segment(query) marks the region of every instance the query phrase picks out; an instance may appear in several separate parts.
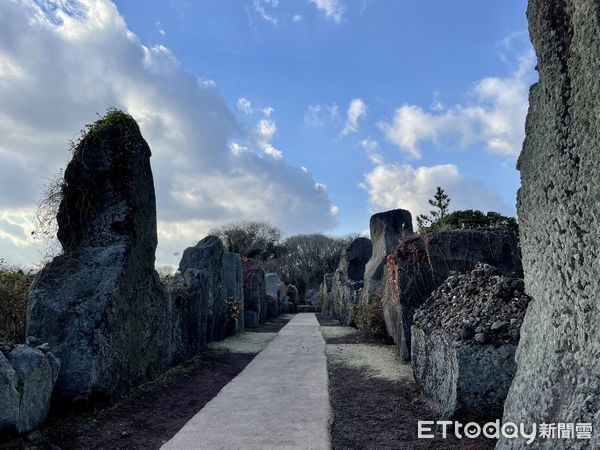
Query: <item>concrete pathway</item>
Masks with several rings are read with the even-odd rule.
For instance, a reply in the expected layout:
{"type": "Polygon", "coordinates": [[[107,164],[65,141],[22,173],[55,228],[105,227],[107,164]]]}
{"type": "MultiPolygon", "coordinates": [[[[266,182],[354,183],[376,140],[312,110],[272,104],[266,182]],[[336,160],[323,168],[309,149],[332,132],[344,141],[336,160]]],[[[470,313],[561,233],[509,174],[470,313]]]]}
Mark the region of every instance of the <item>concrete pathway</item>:
{"type": "Polygon", "coordinates": [[[161,448],[166,450],[210,449],[330,449],[330,410],[328,388],[327,362],[325,354],[325,345],[315,314],[303,313],[295,316],[254,360],[235,378],[229,383],[167,443],[161,448]]]}

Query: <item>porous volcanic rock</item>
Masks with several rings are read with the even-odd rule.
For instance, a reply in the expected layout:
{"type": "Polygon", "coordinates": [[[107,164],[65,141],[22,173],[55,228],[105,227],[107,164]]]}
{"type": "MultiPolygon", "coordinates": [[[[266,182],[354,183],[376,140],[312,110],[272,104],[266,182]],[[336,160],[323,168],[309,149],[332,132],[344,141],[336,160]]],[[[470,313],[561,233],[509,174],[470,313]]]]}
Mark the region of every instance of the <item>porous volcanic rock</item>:
{"type": "Polygon", "coordinates": [[[422,238],[414,236],[403,239],[396,249],[388,255],[384,275],[384,284],[382,296],[382,308],[387,331],[397,345],[401,358],[406,361],[410,360],[411,342],[411,330],[414,313],[426,300],[434,288],[433,279],[424,243],[422,238]]]}
{"type": "Polygon", "coordinates": [[[299,303],[299,296],[297,287],[293,285],[288,285],[285,290],[285,294],[289,299],[289,300],[294,306],[294,307],[298,305],[299,303]]]}
{"type": "Polygon", "coordinates": [[[358,295],[359,290],[363,287],[363,282],[365,267],[371,257],[372,251],[372,245],[370,240],[363,237],[359,237],[352,242],[347,248],[342,251],[338,267],[333,275],[331,292],[330,297],[334,317],[338,319],[342,325],[350,325],[354,323],[353,311],[358,295]]]}
{"type": "Polygon", "coordinates": [[[370,295],[374,295],[381,296],[383,285],[383,275],[387,257],[398,244],[403,237],[413,234],[412,217],[409,211],[402,209],[396,209],[376,214],[370,217],[370,233],[372,245],[372,254],[364,270],[364,280],[363,299],[370,295]]]}
{"type": "Polygon", "coordinates": [[[150,150],[135,121],[124,113],[112,112],[92,126],[77,146],[65,171],[62,198],[57,216],[58,237],[64,251],[40,271],[32,284],[29,300],[27,334],[48,343],[62,364],[54,392],[61,405],[98,399],[114,399],[127,392],[130,388],[155,377],[169,367],[171,360],[171,302],[154,268],[157,240],[155,196],[150,160],[150,150]]]}
{"type": "Polygon", "coordinates": [[[204,272],[205,284],[202,288],[206,301],[207,316],[206,321],[206,341],[209,342],[221,340],[225,337],[227,325],[227,294],[223,277],[224,249],[222,241],[216,236],[209,235],[195,245],[184,250],[179,266],[179,273],[184,274],[187,270],[204,272]]]}
{"type": "Polygon", "coordinates": [[[592,439],[537,439],[531,447],[521,439],[501,439],[497,448],[600,448],[600,330],[597,325],[600,321],[600,200],[600,116],[597,111],[600,85],[600,2],[596,0],[529,0],[528,11],[530,34],[538,59],[539,82],[531,87],[524,145],[518,161],[522,184],[518,194],[517,206],[522,249],[526,291],[533,299],[523,323],[517,357],[518,370],[506,401],[503,420],[518,423],[591,423],[593,428],[592,439]]]}
{"type": "Polygon", "coordinates": [[[284,285],[279,277],[276,273],[269,273],[265,275],[266,289],[266,294],[272,298],[272,300],[267,299],[267,318],[276,318],[281,314],[281,310],[283,306],[283,297],[284,285]]]}
{"type": "Polygon", "coordinates": [[[242,262],[244,281],[243,285],[244,291],[244,322],[246,328],[254,328],[258,327],[259,323],[265,323],[267,314],[267,305],[265,275],[262,265],[259,261],[247,258],[242,258],[242,262]]]}
{"type": "Polygon", "coordinates": [[[236,318],[228,317],[227,334],[238,334],[244,330],[244,320],[243,309],[244,305],[243,288],[243,274],[241,258],[239,254],[230,252],[225,252],[223,256],[223,281],[225,289],[226,297],[228,301],[232,301],[239,305],[240,314],[236,318]]]}
{"type": "Polygon", "coordinates": [[[503,276],[497,268],[484,264],[478,264],[473,271],[466,274],[453,274],[439,287],[435,290],[415,315],[412,330],[412,363],[415,380],[424,393],[440,405],[442,416],[447,418],[462,417],[497,418],[501,416],[504,402],[516,369],[514,355],[519,338],[519,330],[530,299],[525,293],[522,279],[503,276]]]}
{"type": "Polygon", "coordinates": [[[334,273],[328,273],[324,274],[323,281],[320,285],[319,290],[319,298],[321,302],[321,313],[324,315],[330,316],[333,314],[332,309],[331,294],[333,282],[334,273]]]}
{"type": "Polygon", "coordinates": [[[494,266],[504,275],[522,277],[521,255],[519,249],[518,237],[514,231],[508,228],[499,227],[495,229],[456,230],[428,233],[424,237],[425,245],[431,268],[435,286],[439,286],[449,275],[453,270],[462,273],[472,270],[477,262],[484,262],[494,266]]]}
{"type": "Polygon", "coordinates": [[[23,433],[33,430],[44,422],[48,414],[52,392],[60,369],[60,363],[57,358],[43,347],[44,351],[24,345],[16,345],[7,356],[0,352],[0,431],[15,431],[23,433]]]}

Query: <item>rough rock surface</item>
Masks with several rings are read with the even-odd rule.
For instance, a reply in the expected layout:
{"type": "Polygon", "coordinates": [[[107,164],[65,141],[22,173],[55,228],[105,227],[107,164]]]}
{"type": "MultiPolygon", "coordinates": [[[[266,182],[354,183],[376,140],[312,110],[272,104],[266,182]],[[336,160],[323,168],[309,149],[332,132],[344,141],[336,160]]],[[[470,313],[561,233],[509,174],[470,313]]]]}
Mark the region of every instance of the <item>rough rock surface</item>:
{"type": "Polygon", "coordinates": [[[54,385],[59,373],[60,363],[51,353],[24,345],[18,345],[6,356],[0,351],[0,431],[8,431],[15,430],[20,433],[31,431],[43,423],[47,416],[54,385]]]}
{"type": "Polygon", "coordinates": [[[501,417],[504,401],[516,369],[514,354],[519,338],[519,329],[530,299],[524,292],[523,279],[502,276],[499,270],[486,264],[478,264],[474,270],[466,274],[452,275],[439,287],[432,294],[415,315],[412,330],[412,363],[415,380],[425,394],[435,400],[440,406],[444,417],[474,417],[493,419],[501,417]]]}
{"type": "Polygon", "coordinates": [[[318,294],[317,290],[311,288],[306,291],[304,295],[304,299],[303,303],[306,305],[313,305],[315,304],[317,300],[318,294]]]}
{"type": "Polygon", "coordinates": [[[518,238],[513,230],[506,228],[493,229],[457,230],[430,233],[426,235],[424,239],[435,285],[439,286],[449,275],[452,270],[462,273],[472,270],[476,263],[484,262],[494,266],[504,275],[522,277],[521,257],[518,245],[518,238]]]}
{"type": "Polygon", "coordinates": [[[299,296],[297,287],[293,285],[288,285],[286,288],[285,294],[289,299],[290,302],[295,306],[299,305],[299,296]]]}
{"type": "Polygon", "coordinates": [[[179,272],[183,274],[188,270],[205,272],[206,283],[203,287],[207,302],[206,342],[221,340],[225,337],[227,325],[227,294],[223,278],[224,256],[224,247],[222,242],[217,236],[207,236],[194,246],[184,250],[179,266],[179,272]]]}
{"type": "MultiPolygon", "coordinates": [[[[591,423],[593,427],[592,440],[537,440],[534,448],[600,448],[600,328],[600,266],[598,256],[600,252],[600,168],[600,116],[597,112],[600,87],[600,4],[597,0],[529,0],[528,12],[530,34],[538,59],[539,82],[531,88],[524,146],[518,162],[522,183],[518,196],[518,210],[526,290],[533,299],[523,323],[517,355],[518,370],[505,405],[504,420],[529,423],[591,423]]],[[[505,440],[499,441],[498,448],[526,448],[523,440],[505,440]]]]}
{"type": "Polygon", "coordinates": [[[135,386],[162,373],[171,363],[170,327],[171,313],[170,300],[154,268],[157,239],[154,185],[150,163],[150,150],[135,121],[122,113],[112,120],[97,123],[78,145],[64,175],[63,197],[57,214],[58,238],[64,251],[41,270],[32,284],[29,300],[27,334],[48,343],[61,362],[61,368],[54,392],[63,405],[70,402],[85,402],[95,399],[114,399],[135,386]]]}
{"type": "Polygon", "coordinates": [[[284,285],[279,277],[276,273],[269,273],[265,275],[266,290],[266,294],[272,298],[272,300],[267,299],[267,314],[268,318],[277,318],[281,313],[281,309],[283,305],[283,297],[284,285]]]}
{"type": "Polygon", "coordinates": [[[321,314],[329,316],[333,315],[331,299],[331,294],[333,282],[334,273],[328,273],[324,274],[323,281],[320,285],[319,292],[319,298],[321,302],[321,314]]]}
{"type": "Polygon", "coordinates": [[[372,245],[370,240],[363,237],[358,237],[341,253],[340,262],[333,276],[331,292],[330,296],[334,317],[338,319],[342,325],[350,325],[354,322],[353,315],[354,304],[356,303],[359,290],[363,287],[363,283],[365,267],[371,257],[372,251],[372,245]]]}
{"type": "Polygon", "coordinates": [[[396,249],[388,256],[384,274],[384,284],[382,296],[382,308],[387,331],[397,345],[401,358],[406,361],[410,360],[411,342],[411,330],[414,313],[426,300],[434,287],[432,276],[424,243],[421,237],[409,237],[402,240],[396,249]]]}
{"type": "Polygon", "coordinates": [[[364,270],[364,281],[363,298],[367,299],[368,295],[374,295],[381,296],[383,285],[383,275],[387,256],[398,244],[402,237],[413,234],[412,221],[412,217],[409,211],[401,209],[395,209],[385,212],[374,214],[370,219],[370,233],[372,245],[372,254],[364,270]]]}
{"type": "Polygon", "coordinates": [[[243,287],[244,291],[244,319],[245,327],[250,328],[256,328],[258,324],[266,321],[267,311],[266,286],[265,279],[265,273],[260,262],[249,258],[242,258],[243,273],[244,279],[243,287]]]}
{"type": "Polygon", "coordinates": [[[228,334],[240,334],[244,329],[244,321],[243,308],[244,304],[243,289],[243,275],[241,258],[239,254],[230,252],[225,252],[223,256],[223,280],[227,301],[233,301],[240,305],[241,314],[236,319],[228,317],[229,321],[235,322],[227,325],[228,334]]]}

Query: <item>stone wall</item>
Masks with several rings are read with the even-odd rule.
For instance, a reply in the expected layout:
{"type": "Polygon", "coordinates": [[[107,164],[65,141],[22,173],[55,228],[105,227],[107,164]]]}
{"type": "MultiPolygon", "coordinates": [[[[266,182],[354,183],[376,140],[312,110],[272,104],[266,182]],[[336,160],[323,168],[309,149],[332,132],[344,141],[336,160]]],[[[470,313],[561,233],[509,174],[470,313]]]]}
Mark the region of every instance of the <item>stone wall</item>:
{"type": "MultiPolygon", "coordinates": [[[[517,354],[517,372],[505,405],[504,420],[520,423],[591,423],[594,429],[592,441],[578,440],[537,440],[533,448],[595,448],[600,446],[600,357],[600,331],[596,325],[600,322],[600,226],[600,116],[597,111],[600,86],[600,3],[596,0],[529,0],[528,12],[530,34],[538,59],[539,82],[530,89],[525,141],[518,163],[522,184],[518,196],[518,210],[526,290],[534,299],[526,315],[517,354]]],[[[504,439],[499,442],[498,448],[526,448],[524,441],[504,439]]]]}

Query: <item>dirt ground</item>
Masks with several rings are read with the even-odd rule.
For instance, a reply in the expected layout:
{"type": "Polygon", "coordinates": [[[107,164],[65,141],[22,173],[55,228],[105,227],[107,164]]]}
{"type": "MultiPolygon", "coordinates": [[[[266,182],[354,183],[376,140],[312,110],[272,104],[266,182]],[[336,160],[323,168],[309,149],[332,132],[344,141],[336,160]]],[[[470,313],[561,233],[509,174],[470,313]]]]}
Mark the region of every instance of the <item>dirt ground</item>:
{"type": "Polygon", "coordinates": [[[395,347],[376,342],[360,331],[338,326],[338,322],[325,317],[319,317],[322,332],[327,344],[330,396],[333,418],[331,433],[333,449],[474,449],[493,449],[496,441],[483,438],[478,440],[450,438],[442,439],[440,435],[433,439],[417,439],[417,420],[437,420],[436,411],[418,393],[409,366],[401,362],[395,351],[395,347]],[[357,361],[357,355],[361,357],[362,361],[357,361]]]}
{"type": "Polygon", "coordinates": [[[194,415],[207,403],[256,356],[285,324],[291,317],[282,317],[237,337],[216,343],[196,358],[172,369],[158,379],[137,389],[121,402],[111,407],[88,412],[75,416],[50,417],[44,426],[28,435],[20,437],[0,435],[0,449],[60,450],[79,449],[157,449],[168,440],[194,415]]]}

